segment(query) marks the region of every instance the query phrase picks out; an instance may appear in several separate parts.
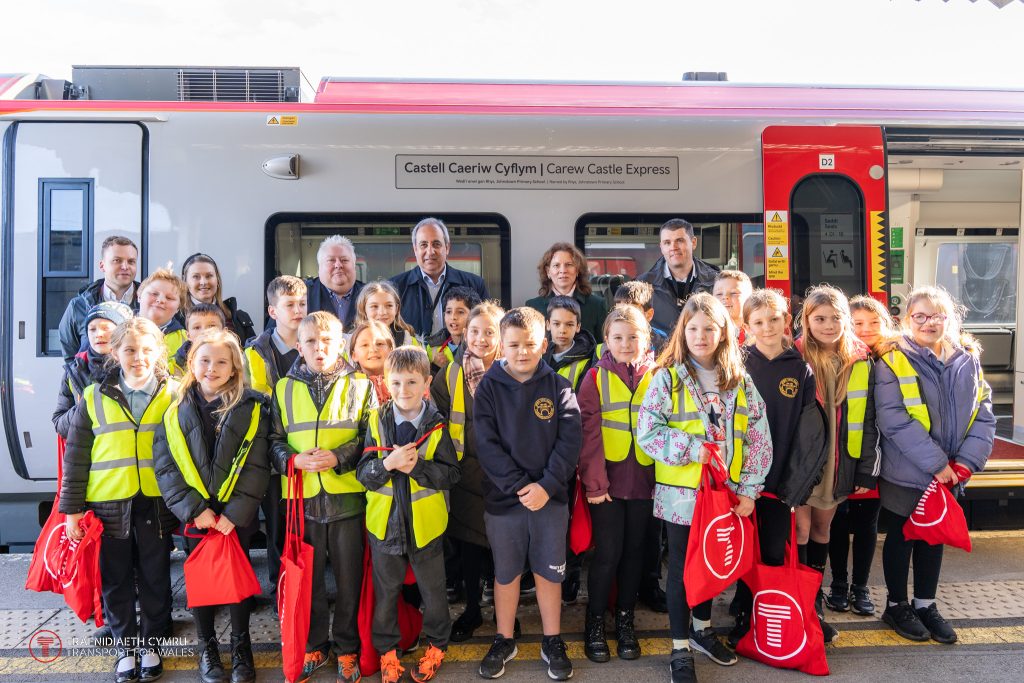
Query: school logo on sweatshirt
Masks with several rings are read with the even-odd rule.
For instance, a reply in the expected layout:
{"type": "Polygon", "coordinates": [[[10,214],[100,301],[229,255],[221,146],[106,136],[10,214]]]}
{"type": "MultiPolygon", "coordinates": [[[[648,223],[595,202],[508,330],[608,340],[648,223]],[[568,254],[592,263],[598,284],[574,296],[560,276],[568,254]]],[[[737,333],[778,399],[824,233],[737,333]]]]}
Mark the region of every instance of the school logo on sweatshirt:
{"type": "Polygon", "coordinates": [[[780,394],[788,398],[794,398],[797,394],[799,387],[799,383],[796,378],[786,377],[781,380],[778,387],[780,394]]]}
{"type": "Polygon", "coordinates": [[[548,398],[540,398],[535,401],[533,408],[535,415],[542,420],[550,420],[554,415],[554,405],[552,400],[548,398]]]}

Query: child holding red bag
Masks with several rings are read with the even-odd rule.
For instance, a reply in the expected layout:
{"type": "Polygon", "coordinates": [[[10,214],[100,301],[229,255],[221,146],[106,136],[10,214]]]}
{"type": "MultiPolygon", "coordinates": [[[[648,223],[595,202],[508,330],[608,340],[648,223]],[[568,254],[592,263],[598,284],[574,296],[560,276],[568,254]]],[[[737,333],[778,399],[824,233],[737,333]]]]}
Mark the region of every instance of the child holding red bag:
{"type": "MultiPolygon", "coordinates": [[[[234,529],[243,552],[248,553],[251,538],[258,528],[258,510],[269,482],[270,470],[268,455],[269,397],[248,387],[242,350],[234,333],[215,329],[199,335],[190,348],[178,399],[167,412],[155,436],[154,457],[158,484],[168,506],[179,519],[209,533],[230,534],[234,529]]],[[[251,599],[227,605],[231,620],[231,683],[242,683],[256,680],[249,630],[251,599]]],[[[216,606],[193,607],[199,646],[199,674],[204,683],[218,683],[228,680],[221,662],[214,624],[216,606]]],[[[185,537],[191,551],[200,540],[185,537]]]]}
{"type": "Polygon", "coordinates": [[[903,323],[906,333],[883,354],[875,367],[878,420],[883,458],[878,488],[882,505],[888,516],[887,535],[883,550],[883,565],[888,595],[882,619],[903,637],[917,641],[934,640],[948,645],[957,641],[957,633],[940,614],[935,602],[944,547],[904,538],[903,528],[932,480],[953,487],[984,467],[991,452],[995,434],[995,419],[992,412],[991,389],[981,374],[980,348],[971,336],[961,332],[961,310],[946,291],[932,286],[915,289],[908,297],[907,313],[903,323]],[[911,558],[914,565],[914,594],[912,606],[907,599],[907,587],[911,558]]]}
{"type": "Polygon", "coordinates": [[[607,315],[603,330],[606,350],[595,368],[588,371],[582,381],[578,395],[583,425],[583,445],[580,456],[579,473],[589,503],[592,525],[599,532],[594,535],[595,550],[588,577],[588,602],[584,639],[585,655],[593,662],[607,662],[610,658],[604,621],[612,586],[616,583],[615,630],[618,658],[630,660],[641,657],[640,644],[634,633],[634,609],[641,581],[644,556],[645,529],[653,512],[654,462],[634,445],[633,432],[639,406],[651,381],[650,325],[637,307],[619,304],[607,315]]]}
{"type": "Polygon", "coordinates": [[[772,462],[772,446],[763,400],[744,368],[733,325],[723,305],[709,293],[699,293],[687,300],[674,331],[657,363],[660,367],[651,382],[638,414],[636,444],[655,461],[654,515],[667,522],[669,562],[666,588],[672,644],[670,668],[672,683],[696,680],[691,646],[721,665],[733,665],[738,659],[718,638],[711,627],[711,600],[694,607],[692,627],[683,580],[685,557],[703,464],[709,460],[708,443],[718,445],[729,474],[728,484],[739,496],[736,514],[749,517],[772,462]]]}
{"type": "Polygon", "coordinates": [[[177,386],[167,372],[167,351],[161,331],[152,321],[137,317],[120,323],[111,337],[110,368],[101,381],[88,386],[74,412],[64,457],[59,510],[66,515],[67,536],[78,541],[85,535],[79,524],[87,509],[93,510],[104,526],[99,558],[105,618],[110,625],[116,653],[115,682],[154,681],[164,673],[159,642],[171,634],[171,593],[170,566],[171,534],[178,522],[161,497],[152,463],[154,433],[174,398],[177,386]],[[141,624],[136,616],[136,604],[141,609],[141,624]]]}

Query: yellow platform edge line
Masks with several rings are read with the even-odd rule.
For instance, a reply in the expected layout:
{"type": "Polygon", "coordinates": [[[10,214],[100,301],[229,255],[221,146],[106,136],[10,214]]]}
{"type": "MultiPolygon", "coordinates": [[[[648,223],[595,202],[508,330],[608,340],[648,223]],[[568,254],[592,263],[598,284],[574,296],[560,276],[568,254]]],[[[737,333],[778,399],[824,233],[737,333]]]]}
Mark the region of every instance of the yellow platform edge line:
{"type": "MultiPolygon", "coordinates": [[[[110,672],[113,664],[112,657],[87,655],[72,657],[63,656],[49,664],[40,663],[30,656],[0,657],[0,676],[51,676],[63,674],[85,674],[110,672]]],[[[949,648],[931,641],[919,643],[906,640],[888,629],[841,631],[838,641],[827,650],[876,647],[924,647],[949,648]]],[[[1024,626],[974,627],[957,629],[960,645],[999,645],[1024,643],[1024,626]]],[[[489,644],[451,645],[445,659],[449,662],[479,662],[489,649],[489,644]]],[[[639,639],[644,656],[667,656],[671,649],[671,641],[667,637],[639,639]]],[[[255,663],[258,669],[279,669],[281,665],[280,652],[255,652],[255,663]]],[[[164,662],[165,671],[197,670],[196,660],[192,657],[167,657],[164,662]]],[[[519,643],[517,660],[540,660],[540,642],[519,643]]],[[[568,645],[568,655],[572,660],[584,661],[583,643],[571,641],[568,645]]],[[[407,668],[415,665],[419,652],[403,658],[403,662],[407,668]]],[[[614,648],[614,640],[609,643],[614,648]]]]}

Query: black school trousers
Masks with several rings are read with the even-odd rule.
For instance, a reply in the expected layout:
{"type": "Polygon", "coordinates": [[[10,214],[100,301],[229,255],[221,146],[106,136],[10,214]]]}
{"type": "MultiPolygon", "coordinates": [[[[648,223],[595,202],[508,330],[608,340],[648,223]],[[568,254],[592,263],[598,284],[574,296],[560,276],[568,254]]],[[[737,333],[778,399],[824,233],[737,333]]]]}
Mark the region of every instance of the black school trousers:
{"type": "Polygon", "coordinates": [[[451,627],[451,622],[447,596],[443,546],[440,540],[422,549],[403,556],[379,552],[371,543],[375,600],[372,633],[373,647],[382,654],[399,647],[401,636],[398,619],[398,601],[407,571],[407,567],[411,565],[423,604],[423,635],[429,643],[442,650],[447,648],[451,627]]]}
{"type": "Polygon", "coordinates": [[[847,585],[849,560],[852,536],[852,576],[852,585],[866,587],[877,543],[877,529],[880,507],[880,498],[848,500],[839,506],[832,520],[829,547],[829,558],[832,575],[832,587],[841,589],[847,585]]]}
{"type": "MultiPolygon", "coordinates": [[[[668,541],[668,562],[666,596],[669,615],[671,638],[676,639],[689,639],[691,610],[688,606],[683,578],[686,552],[691,526],[665,522],[668,541]]],[[[711,618],[712,600],[708,600],[692,608],[692,617],[708,622],[711,618]]]]}
{"type": "Polygon", "coordinates": [[[607,610],[612,585],[618,583],[616,610],[634,610],[641,581],[644,558],[645,531],[653,512],[653,499],[632,500],[614,499],[589,507],[594,533],[594,551],[588,575],[588,616],[601,618],[607,610]]]}
{"type": "Polygon", "coordinates": [[[924,541],[906,539],[903,534],[903,528],[908,518],[886,510],[886,539],[883,546],[883,567],[889,602],[899,602],[908,600],[907,590],[911,561],[913,561],[914,584],[913,597],[921,599],[932,599],[936,597],[943,556],[943,545],[931,545],[924,541]]]}
{"type": "Polygon", "coordinates": [[[307,640],[307,652],[326,649],[331,644],[337,656],[359,653],[358,612],[363,575],[364,531],[365,525],[363,513],[353,517],[325,523],[305,519],[305,541],[313,546],[313,573],[309,636],[307,640]],[[329,608],[325,579],[327,561],[330,562],[336,588],[336,596],[332,618],[329,608]]]}

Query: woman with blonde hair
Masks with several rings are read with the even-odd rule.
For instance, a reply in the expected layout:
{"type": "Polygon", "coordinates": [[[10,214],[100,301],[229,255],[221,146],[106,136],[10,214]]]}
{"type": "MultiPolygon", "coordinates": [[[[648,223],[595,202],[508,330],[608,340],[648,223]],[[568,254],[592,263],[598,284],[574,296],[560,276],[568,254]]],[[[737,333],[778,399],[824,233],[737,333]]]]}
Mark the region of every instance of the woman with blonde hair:
{"type": "Polygon", "coordinates": [[[607,304],[604,297],[594,294],[589,279],[589,270],[586,258],[582,252],[572,244],[565,242],[559,242],[554,244],[545,251],[538,265],[538,273],[540,282],[539,296],[526,301],[525,305],[539,311],[546,316],[550,300],[556,296],[570,296],[579,303],[581,310],[581,329],[591,333],[597,342],[603,341],[603,324],[608,311],[607,304]]]}
{"type": "Polygon", "coordinates": [[[709,461],[712,443],[717,446],[728,472],[728,484],[738,495],[737,515],[750,516],[772,462],[772,447],[764,402],[744,367],[733,324],[724,306],[709,293],[697,293],[687,301],[669,341],[658,360],[659,369],[651,381],[638,413],[635,444],[655,462],[654,515],[666,522],[669,561],[666,592],[672,641],[670,668],[672,680],[695,680],[692,648],[722,665],[733,665],[737,656],[720,642],[711,626],[711,599],[692,608],[692,626],[683,578],[686,552],[701,474],[701,466],[709,461]]]}
{"type": "MultiPolygon", "coordinates": [[[[268,455],[269,398],[249,387],[238,337],[225,329],[205,332],[194,343],[187,358],[187,367],[177,400],[171,405],[157,431],[153,448],[157,479],[168,506],[180,520],[208,533],[229,534],[235,530],[242,549],[247,552],[252,538],[258,527],[258,510],[268,486],[270,471],[268,455]]],[[[227,605],[231,623],[231,681],[238,683],[256,679],[249,629],[252,598],[227,605]]],[[[227,680],[220,656],[214,621],[216,606],[193,607],[199,644],[199,674],[205,683],[227,680]]],[[[197,539],[185,536],[189,550],[199,544],[197,539]]]]}
{"type": "Polygon", "coordinates": [[[944,547],[904,538],[903,527],[933,479],[959,493],[971,474],[983,470],[993,447],[995,428],[990,388],[983,378],[979,344],[961,330],[962,310],[945,290],[933,287],[916,288],[908,298],[903,335],[881,358],[875,367],[878,426],[881,436],[882,464],[878,488],[882,507],[886,511],[888,531],[883,549],[883,566],[888,595],[882,619],[901,636],[916,641],[932,640],[948,644],[957,641],[957,634],[939,612],[935,601],[944,547]],[[912,560],[914,571],[913,602],[908,601],[907,584],[912,560]]]}
{"type": "MultiPolygon", "coordinates": [[[[865,493],[875,486],[879,465],[870,349],[854,335],[847,296],[834,287],[823,285],[808,290],[804,301],[801,316],[803,336],[795,342],[813,372],[816,382],[816,398],[825,414],[828,447],[820,481],[812,490],[806,504],[797,508],[797,538],[802,562],[823,575],[827,559],[831,522],[837,507],[852,493],[865,493]]],[[[826,645],[838,637],[837,630],[824,620],[824,594],[819,590],[816,607],[826,645]]]]}

